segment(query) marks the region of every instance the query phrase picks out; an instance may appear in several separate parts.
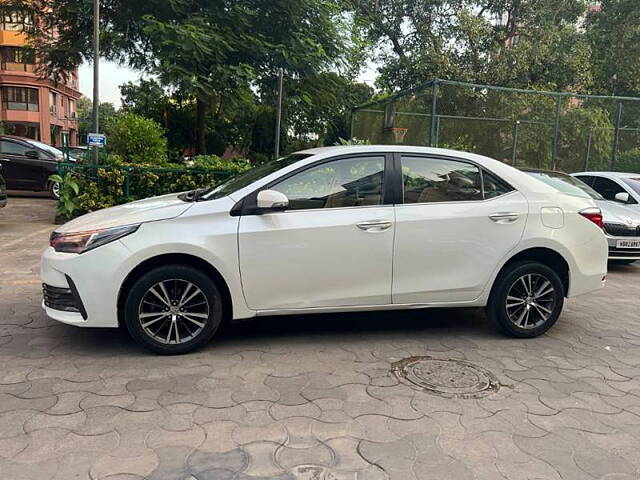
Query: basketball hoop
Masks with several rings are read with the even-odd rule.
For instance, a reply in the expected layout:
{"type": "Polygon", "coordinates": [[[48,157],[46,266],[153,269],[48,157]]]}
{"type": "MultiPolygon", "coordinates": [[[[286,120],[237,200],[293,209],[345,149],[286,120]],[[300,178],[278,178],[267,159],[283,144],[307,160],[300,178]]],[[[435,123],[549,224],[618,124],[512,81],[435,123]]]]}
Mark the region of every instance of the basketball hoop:
{"type": "Polygon", "coordinates": [[[394,127],[389,130],[392,132],[394,139],[395,143],[403,143],[404,139],[405,136],[408,130],[408,128],[396,127],[394,127]]]}

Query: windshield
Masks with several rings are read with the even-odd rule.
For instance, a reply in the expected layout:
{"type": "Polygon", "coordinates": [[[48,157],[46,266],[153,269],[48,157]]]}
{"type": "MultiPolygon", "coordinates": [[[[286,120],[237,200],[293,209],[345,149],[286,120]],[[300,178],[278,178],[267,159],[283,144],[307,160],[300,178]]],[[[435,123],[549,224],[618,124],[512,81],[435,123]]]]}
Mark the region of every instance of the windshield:
{"type": "Polygon", "coordinates": [[[28,140],[28,142],[37,147],[43,150],[47,151],[57,157],[63,157],[63,152],[56,148],[35,140],[28,140]]]}
{"type": "Polygon", "coordinates": [[[623,181],[628,185],[636,192],[640,194],[640,177],[638,178],[624,178],[623,181]]]}
{"type": "Polygon", "coordinates": [[[596,200],[605,200],[602,196],[588,185],[576,178],[566,174],[558,172],[525,172],[553,187],[563,193],[574,196],[585,198],[590,198],[596,200]]]}
{"type": "Polygon", "coordinates": [[[200,195],[200,198],[208,200],[217,199],[231,194],[249,185],[254,182],[279,170],[311,156],[311,154],[292,154],[264,164],[260,166],[251,169],[239,175],[235,176],[227,181],[217,186],[208,189],[200,195]]]}

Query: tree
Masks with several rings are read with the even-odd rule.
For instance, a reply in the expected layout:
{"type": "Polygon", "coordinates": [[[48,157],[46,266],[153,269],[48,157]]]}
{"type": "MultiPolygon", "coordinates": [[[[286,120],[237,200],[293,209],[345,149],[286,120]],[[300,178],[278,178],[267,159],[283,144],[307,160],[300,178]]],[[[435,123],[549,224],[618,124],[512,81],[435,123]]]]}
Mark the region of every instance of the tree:
{"type": "Polygon", "coordinates": [[[586,24],[588,37],[593,55],[589,62],[593,65],[595,80],[595,87],[598,92],[605,94],[636,96],[640,94],[640,11],[637,0],[610,0],[602,3],[601,9],[593,9],[587,18],[586,24]]]}
{"type": "MultiPolygon", "coordinates": [[[[93,106],[91,100],[83,96],[78,100],[77,105],[79,136],[81,142],[86,142],[87,134],[93,131],[93,106]]],[[[109,102],[104,102],[100,104],[100,120],[102,126],[106,125],[112,117],[116,114],[116,110],[113,104],[109,102]]]]}
{"type": "Polygon", "coordinates": [[[109,120],[105,127],[109,140],[107,144],[108,152],[117,154],[129,163],[142,164],[162,164],[167,162],[167,142],[162,127],[152,120],[130,112],[120,112],[109,120]]]}
{"type": "Polygon", "coordinates": [[[381,65],[378,86],[389,91],[411,88],[435,78],[451,79],[508,86],[583,90],[591,85],[590,69],[584,67],[589,58],[589,47],[579,29],[580,18],[586,11],[586,2],[581,0],[468,0],[354,0],[357,6],[359,24],[365,25],[369,38],[377,47],[377,58],[381,65]]]}
{"type": "MultiPolygon", "coordinates": [[[[196,99],[196,147],[201,154],[206,148],[206,119],[210,112],[219,112],[221,103],[252,85],[259,90],[273,81],[279,68],[284,68],[288,78],[300,78],[335,68],[352,69],[344,60],[353,60],[349,46],[345,10],[349,7],[346,0],[220,0],[214,2],[203,0],[146,0],[136,1],[114,0],[104,5],[101,11],[101,46],[103,56],[158,75],[162,83],[196,99]]],[[[80,0],[22,0],[23,6],[31,6],[42,15],[44,27],[31,36],[34,47],[48,73],[61,75],[92,55],[91,3],[80,0]]]]}

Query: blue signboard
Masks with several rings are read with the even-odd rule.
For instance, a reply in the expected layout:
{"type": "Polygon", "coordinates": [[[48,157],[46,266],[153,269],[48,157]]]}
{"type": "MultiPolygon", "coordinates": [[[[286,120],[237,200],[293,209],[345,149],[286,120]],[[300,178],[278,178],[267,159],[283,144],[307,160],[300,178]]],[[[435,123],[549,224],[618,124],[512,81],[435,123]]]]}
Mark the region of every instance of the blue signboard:
{"type": "Polygon", "coordinates": [[[94,133],[89,133],[87,136],[87,145],[89,146],[93,146],[104,147],[106,144],[106,137],[104,134],[94,133]]]}

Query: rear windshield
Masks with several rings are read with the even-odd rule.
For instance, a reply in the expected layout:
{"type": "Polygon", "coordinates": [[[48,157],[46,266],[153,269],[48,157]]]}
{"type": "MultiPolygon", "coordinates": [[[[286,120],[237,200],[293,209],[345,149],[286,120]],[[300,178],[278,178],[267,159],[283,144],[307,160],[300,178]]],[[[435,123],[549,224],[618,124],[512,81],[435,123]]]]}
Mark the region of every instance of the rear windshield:
{"type": "Polygon", "coordinates": [[[640,194],[640,177],[636,178],[624,178],[623,181],[628,185],[636,192],[640,194]]]}
{"type": "Polygon", "coordinates": [[[585,198],[590,198],[596,200],[605,200],[602,196],[588,185],[576,178],[560,172],[525,172],[542,181],[548,185],[563,193],[574,196],[585,198]]]}

